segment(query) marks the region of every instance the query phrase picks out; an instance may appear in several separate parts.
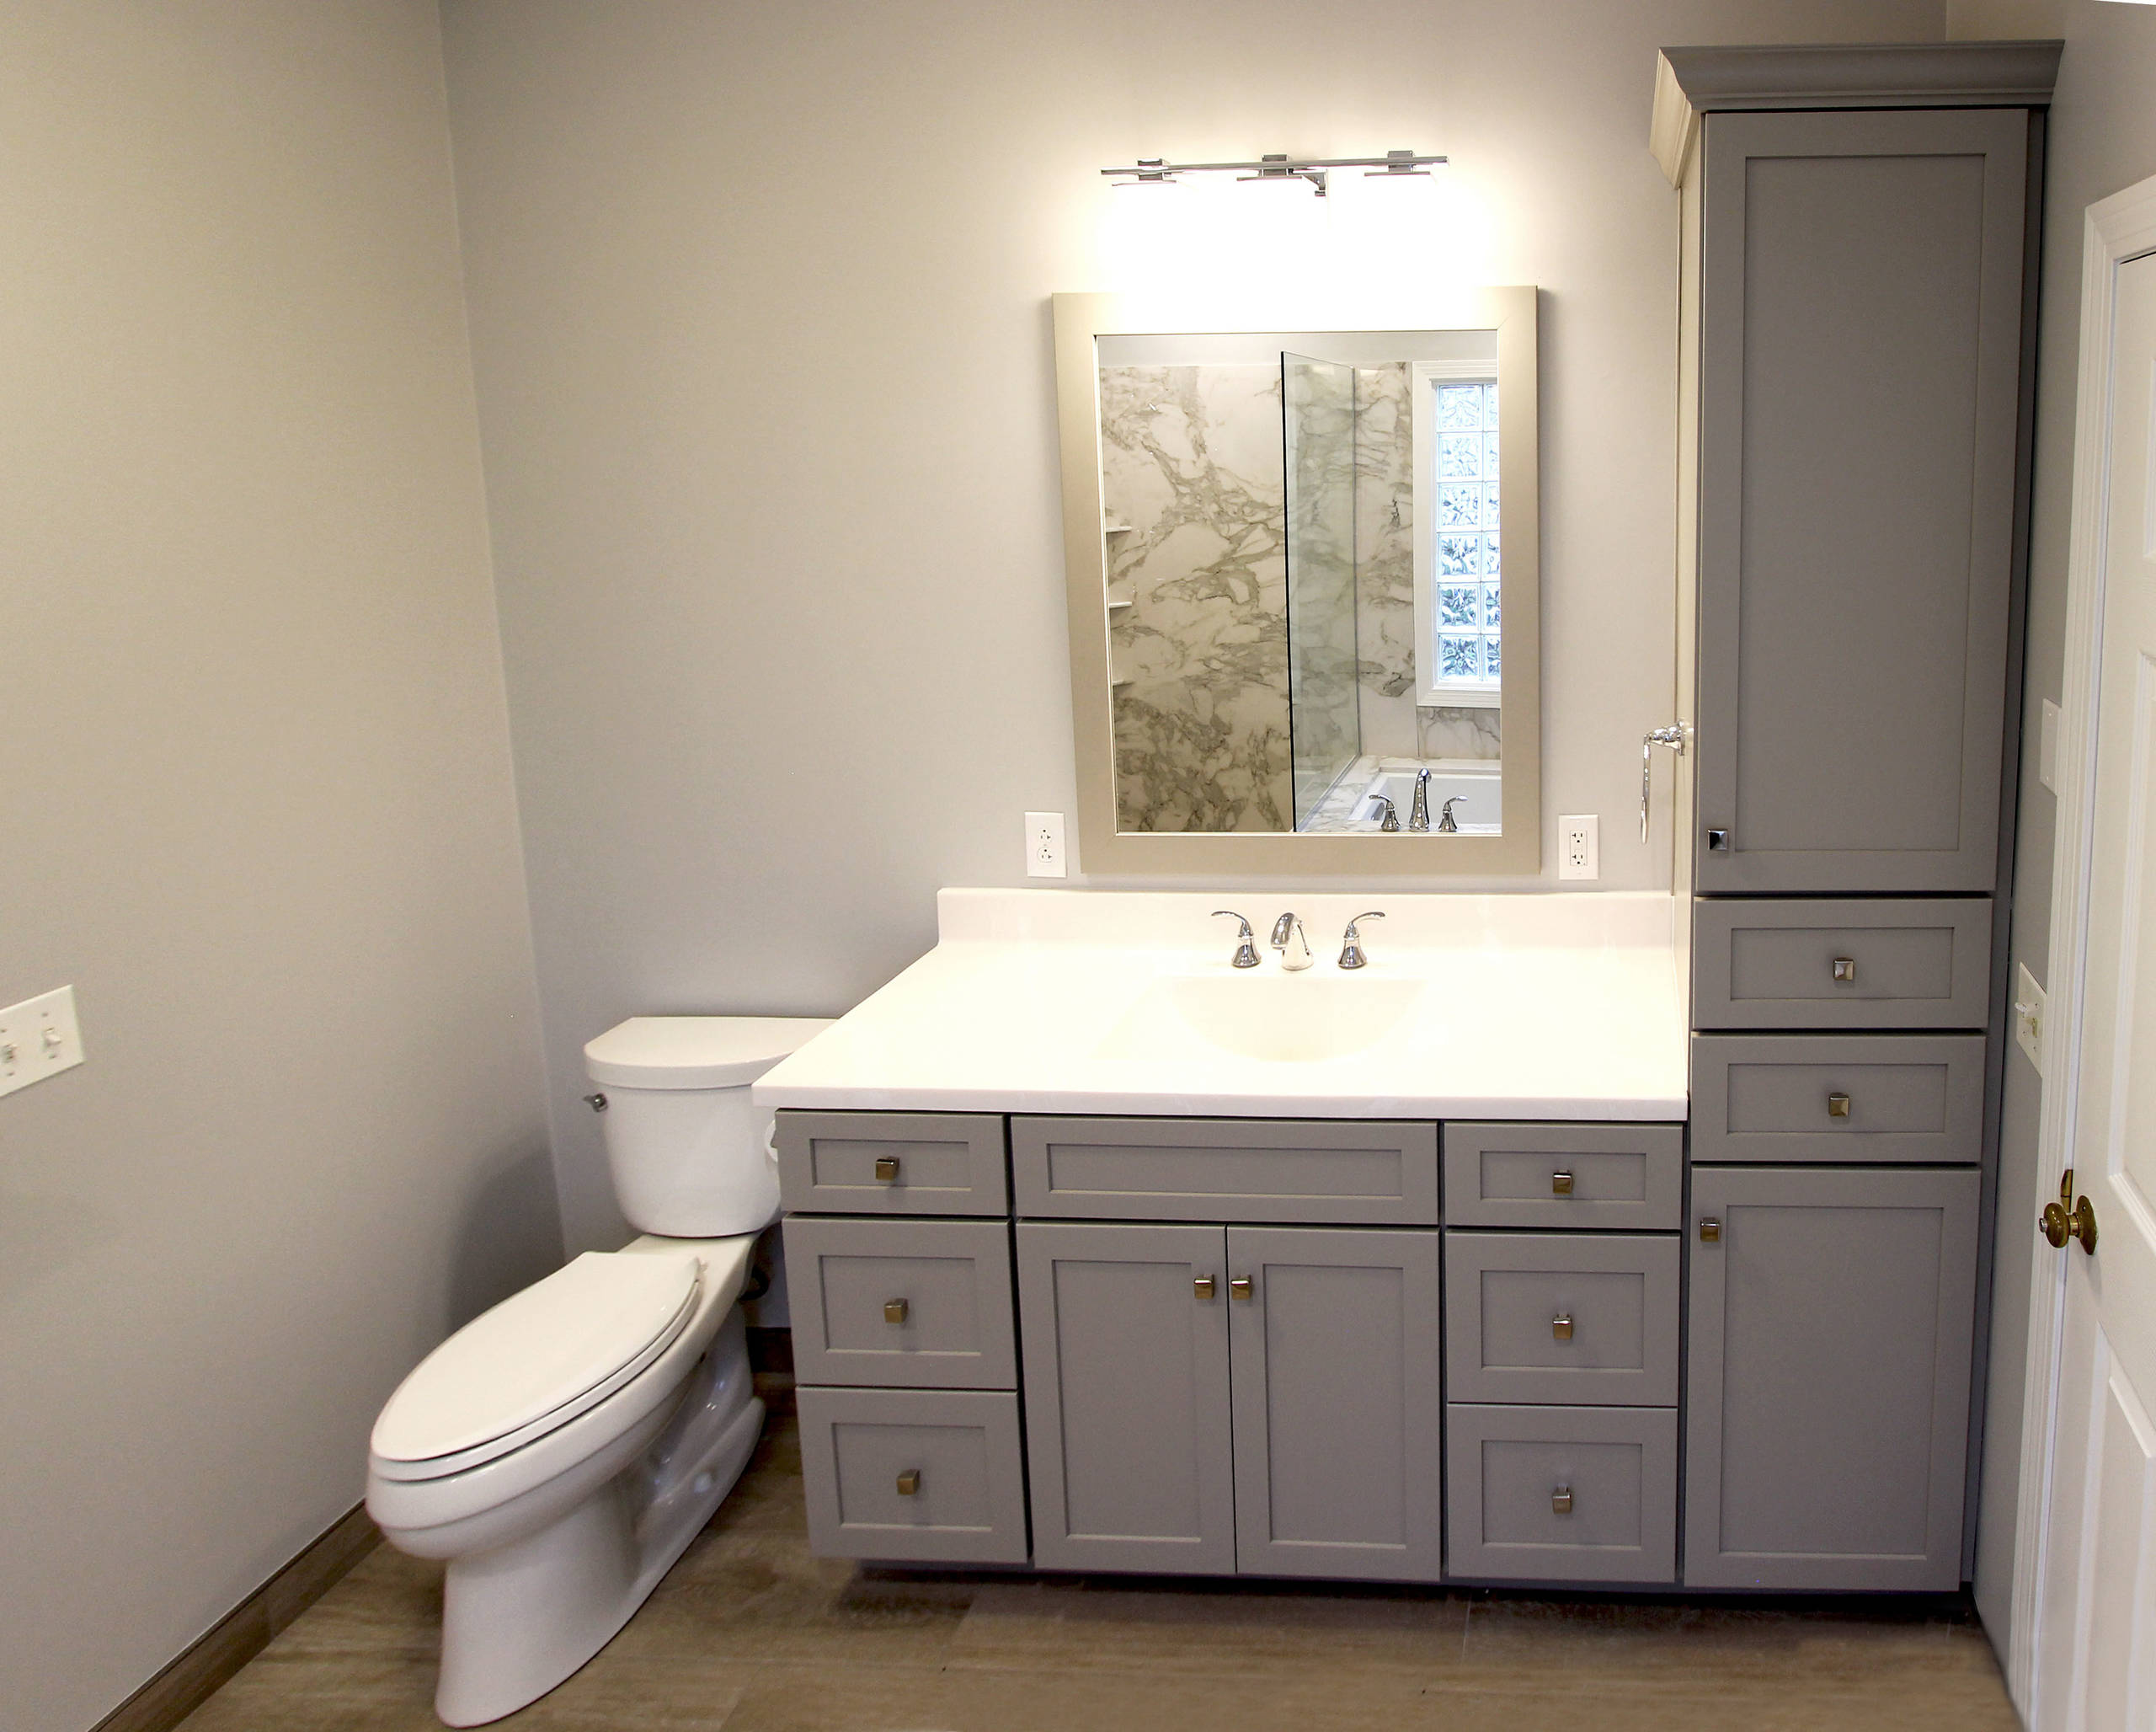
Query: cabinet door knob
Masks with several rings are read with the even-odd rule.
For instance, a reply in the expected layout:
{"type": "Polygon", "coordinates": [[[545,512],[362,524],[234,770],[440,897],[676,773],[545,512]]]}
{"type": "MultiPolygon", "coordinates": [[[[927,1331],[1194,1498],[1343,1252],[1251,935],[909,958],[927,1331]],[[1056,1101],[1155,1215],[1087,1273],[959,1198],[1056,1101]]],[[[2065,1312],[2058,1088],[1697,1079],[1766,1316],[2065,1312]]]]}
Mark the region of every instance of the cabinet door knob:
{"type": "Polygon", "coordinates": [[[896,1489],[899,1495],[910,1497],[916,1495],[920,1489],[921,1476],[918,1469],[908,1469],[900,1472],[896,1477],[896,1489]]]}
{"type": "Polygon", "coordinates": [[[909,1308],[908,1301],[902,1297],[889,1300],[884,1302],[883,1309],[885,1321],[891,1324],[903,1324],[907,1321],[909,1308]]]}
{"type": "Polygon", "coordinates": [[[1553,1339],[1561,1341],[1567,1341],[1572,1339],[1574,1330],[1573,1318],[1568,1313],[1561,1313],[1553,1318],[1552,1327],[1553,1339]]]}
{"type": "Polygon", "coordinates": [[[1551,1506],[1554,1513],[1561,1516],[1569,1516],[1572,1511],[1573,1498],[1570,1486],[1561,1485],[1554,1489],[1551,1499],[1551,1506]]]}
{"type": "Polygon", "coordinates": [[[876,1157],[874,1163],[874,1176],[878,1182],[887,1184],[895,1183],[900,1176],[900,1158],[894,1156],[882,1156],[876,1157]]]}
{"type": "Polygon", "coordinates": [[[1698,1224],[1700,1240],[1705,1243],[1718,1243],[1721,1238],[1721,1224],[1717,1217],[1701,1217],[1698,1224]]]}
{"type": "Polygon", "coordinates": [[[1216,1292],[1216,1278],[1212,1273],[1195,1276],[1193,1283],[1195,1296],[1200,1300],[1209,1301],[1214,1298],[1216,1292]]]}
{"type": "Polygon", "coordinates": [[[1836,957],[1832,962],[1832,977],[1837,983],[1854,983],[1856,976],[1856,965],[1854,959],[1848,957],[1836,957]]]}
{"type": "Polygon", "coordinates": [[[1554,1195],[1569,1195],[1573,1194],[1575,1184],[1574,1176],[1570,1171],[1556,1171],[1551,1174],[1551,1189],[1554,1195]]]}
{"type": "Polygon", "coordinates": [[[1253,1296],[1254,1285],[1251,1278],[1246,1277],[1231,1277],[1229,1283],[1230,1293],[1232,1299],[1246,1302],[1253,1296]]]}
{"type": "Polygon", "coordinates": [[[1726,829],[1709,828],[1706,832],[1707,847],[1710,852],[1728,852],[1731,847],[1731,831],[1726,829]]]}
{"type": "Polygon", "coordinates": [[[1851,1099],[1848,1093],[1840,1092],[1833,1092],[1827,1096],[1827,1110],[1831,1118],[1846,1119],[1850,1116],[1851,1099]]]}

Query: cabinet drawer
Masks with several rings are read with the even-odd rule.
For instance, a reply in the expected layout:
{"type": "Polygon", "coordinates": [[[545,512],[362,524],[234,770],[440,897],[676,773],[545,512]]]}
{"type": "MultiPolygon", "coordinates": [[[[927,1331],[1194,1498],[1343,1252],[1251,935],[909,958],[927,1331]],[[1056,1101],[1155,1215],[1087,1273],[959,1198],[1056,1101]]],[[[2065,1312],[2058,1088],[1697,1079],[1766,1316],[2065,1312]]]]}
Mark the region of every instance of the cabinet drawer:
{"type": "Polygon", "coordinates": [[[1003,1389],[1016,1387],[1013,1302],[1009,1227],[1002,1221],[839,1219],[794,1216],[784,1227],[797,1378],[803,1383],[1003,1389]]]}
{"type": "Polygon", "coordinates": [[[779,1160],[782,1204],[788,1211],[1002,1216],[1007,1208],[1003,1120],[999,1115],[832,1112],[785,1109],[777,1113],[775,1141],[779,1160]]]}
{"type": "Polygon", "coordinates": [[[1322,1223],[1433,1224],[1438,1220],[1438,1129],[1433,1123],[1385,1121],[1015,1117],[1011,1122],[1013,1184],[1018,1213],[1027,1216],[1322,1223]]]}
{"type": "Polygon", "coordinates": [[[1444,1217],[1452,1226],[1676,1230],[1681,1226],[1684,1128],[1674,1125],[1449,1123],[1444,1127],[1444,1217]]]}
{"type": "Polygon", "coordinates": [[[1674,1236],[1569,1235],[1450,1232],[1446,1232],[1447,1393],[1451,1401],[1673,1407],[1678,1396],[1678,1297],[1681,1240],[1674,1236]]]}
{"type": "Polygon", "coordinates": [[[804,1388],[798,1391],[799,1423],[811,1548],[819,1556],[946,1562],[1017,1563],[1028,1558],[1017,1397],[1012,1393],[804,1388]]]}
{"type": "Polygon", "coordinates": [[[1447,1414],[1448,1574],[1455,1578],[1669,1584],[1675,1580],[1677,1414],[1670,1409],[1454,1405],[1447,1414]]]}
{"type": "Polygon", "coordinates": [[[1698,901],[1694,902],[1694,1026],[1702,1029],[1982,1029],[1988,1021],[1992,905],[1987,898],[1946,900],[1698,901]]]}
{"type": "Polygon", "coordinates": [[[1696,1163],[1976,1163],[1980,1159],[1986,1045],[1984,1035],[1779,1034],[1758,1036],[1697,1035],[1692,1044],[1693,1154],[1696,1163]]]}

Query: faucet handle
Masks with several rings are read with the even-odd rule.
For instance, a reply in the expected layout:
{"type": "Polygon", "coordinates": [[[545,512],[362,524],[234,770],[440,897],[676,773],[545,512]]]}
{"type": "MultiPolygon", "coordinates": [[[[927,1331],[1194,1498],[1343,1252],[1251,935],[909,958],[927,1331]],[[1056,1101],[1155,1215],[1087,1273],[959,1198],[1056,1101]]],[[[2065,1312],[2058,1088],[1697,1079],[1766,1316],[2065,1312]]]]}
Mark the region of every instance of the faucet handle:
{"type": "Polygon", "coordinates": [[[1388,833],[1399,832],[1401,826],[1395,804],[1390,798],[1380,794],[1370,794],[1366,797],[1367,805],[1379,809],[1380,831],[1388,833]]]}
{"type": "Polygon", "coordinates": [[[1458,825],[1453,815],[1453,807],[1462,801],[1466,796],[1456,795],[1444,800],[1437,828],[1442,833],[1458,834],[1458,825]]]}
{"type": "Polygon", "coordinates": [[[1367,958],[1359,945],[1358,923],[1365,919],[1385,917],[1383,911],[1369,911],[1356,916],[1348,923],[1343,934],[1342,949],[1337,966],[1344,970],[1359,970],[1367,965],[1367,958]]]}
{"type": "Polygon", "coordinates": [[[1214,917],[1232,917],[1239,922],[1238,938],[1239,946],[1233,960],[1233,965],[1240,970],[1259,966],[1261,959],[1254,946],[1252,928],[1246,917],[1234,911],[1214,911],[1214,917]]]}

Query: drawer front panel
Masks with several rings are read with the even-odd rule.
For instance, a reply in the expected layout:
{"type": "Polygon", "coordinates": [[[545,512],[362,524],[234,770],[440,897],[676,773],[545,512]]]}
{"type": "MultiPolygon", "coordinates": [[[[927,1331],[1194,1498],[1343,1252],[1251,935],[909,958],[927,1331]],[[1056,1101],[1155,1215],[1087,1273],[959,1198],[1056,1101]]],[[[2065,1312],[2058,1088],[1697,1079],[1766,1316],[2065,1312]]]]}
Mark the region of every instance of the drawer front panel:
{"type": "Polygon", "coordinates": [[[1017,1387],[1010,1229],[1002,1221],[835,1219],[795,1216],[783,1227],[797,1378],[803,1383],[1006,1389],[1017,1387]]]}
{"type": "Polygon", "coordinates": [[[1401,1225],[1431,1225],[1438,1221],[1438,1128],[1431,1122],[1017,1117],[1011,1122],[1013,1184],[1018,1213],[1032,1217],[1401,1225]]]}
{"type": "Polygon", "coordinates": [[[1471,1579],[1668,1583],[1675,1580],[1677,1414],[1670,1409],[1454,1405],[1448,1409],[1447,1463],[1449,1575],[1471,1579]]]}
{"type": "Polygon", "coordinates": [[[1447,1398],[1457,1402],[1673,1407],[1678,1398],[1678,1282],[1682,1241],[1676,1238],[1448,1232],[1446,1238],[1447,1398]]]}
{"type": "Polygon", "coordinates": [[[961,1563],[1022,1563],[1028,1555],[1017,1396],[1008,1392],[803,1388],[798,1391],[799,1422],[811,1547],[819,1556],[961,1563]]]}
{"type": "Polygon", "coordinates": [[[788,1211],[865,1214],[1004,1215],[1007,1208],[1004,1122],[1000,1115],[830,1112],[786,1109],[777,1113],[775,1141],[779,1159],[782,1203],[788,1211]]]}
{"type": "Polygon", "coordinates": [[[1694,902],[1694,1021],[1701,1029],[1980,1029],[1987,1024],[1992,903],[1986,898],[1945,900],[1699,901],[1694,902]]]}
{"type": "Polygon", "coordinates": [[[1692,1043],[1693,1152],[1697,1162],[1972,1163],[1980,1159],[1986,1043],[1983,1035],[1698,1035],[1692,1043]]]}
{"type": "Polygon", "coordinates": [[[1614,1125],[1450,1122],[1444,1126],[1444,1217],[1454,1227],[1589,1228],[1674,1231],[1681,1226],[1684,1128],[1674,1125],[1614,1125]]]}

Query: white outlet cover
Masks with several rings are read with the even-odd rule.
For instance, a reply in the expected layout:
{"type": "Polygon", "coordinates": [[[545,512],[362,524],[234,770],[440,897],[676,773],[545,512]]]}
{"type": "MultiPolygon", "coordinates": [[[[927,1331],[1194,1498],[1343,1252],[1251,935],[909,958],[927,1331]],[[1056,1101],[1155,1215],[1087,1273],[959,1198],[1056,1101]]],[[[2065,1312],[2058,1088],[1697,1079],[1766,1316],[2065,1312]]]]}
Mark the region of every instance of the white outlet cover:
{"type": "Polygon", "coordinates": [[[2056,794],[2058,790],[2057,777],[2058,773],[2057,746],[2061,707],[2047,699],[2043,699],[2041,707],[2038,774],[2041,783],[2056,794]]]}
{"type": "Polygon", "coordinates": [[[1598,879],[1598,815],[1574,815],[1561,816],[1558,821],[1558,876],[1559,879],[1591,880],[1598,879]]]}
{"type": "Polygon", "coordinates": [[[2043,987],[2038,984],[2024,963],[2016,965],[2015,1001],[2011,1011],[2015,1042],[2041,1077],[2045,1064],[2042,1053],[2043,1023],[2047,1009],[2047,996],[2043,987]]]}
{"type": "Polygon", "coordinates": [[[11,1093],[83,1062],[83,1051],[71,985],[0,1010],[0,1097],[11,1093]]]}
{"type": "Polygon", "coordinates": [[[1027,876],[1062,879],[1066,876],[1065,817],[1062,813],[1027,812],[1025,815],[1026,870],[1027,876]]]}

